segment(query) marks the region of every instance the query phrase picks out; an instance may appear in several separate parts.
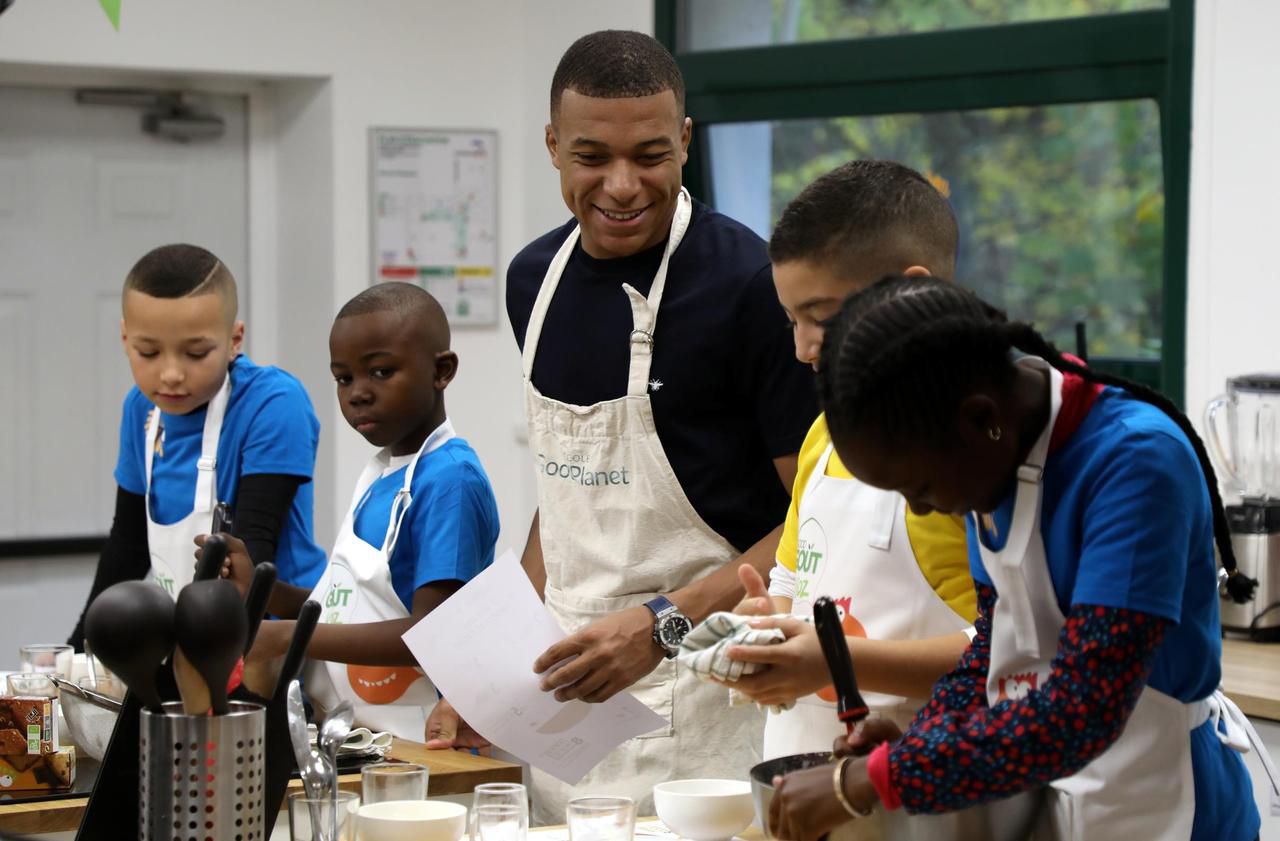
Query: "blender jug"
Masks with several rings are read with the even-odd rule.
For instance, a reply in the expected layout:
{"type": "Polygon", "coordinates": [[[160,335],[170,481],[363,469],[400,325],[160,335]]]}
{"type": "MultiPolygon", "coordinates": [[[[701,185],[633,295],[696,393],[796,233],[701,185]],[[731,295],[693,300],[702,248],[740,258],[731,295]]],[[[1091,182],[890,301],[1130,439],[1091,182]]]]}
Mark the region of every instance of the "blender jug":
{"type": "Polygon", "coordinates": [[[1225,494],[1249,500],[1280,500],[1280,374],[1255,374],[1228,379],[1227,393],[1210,401],[1205,412],[1205,438],[1225,494]]]}

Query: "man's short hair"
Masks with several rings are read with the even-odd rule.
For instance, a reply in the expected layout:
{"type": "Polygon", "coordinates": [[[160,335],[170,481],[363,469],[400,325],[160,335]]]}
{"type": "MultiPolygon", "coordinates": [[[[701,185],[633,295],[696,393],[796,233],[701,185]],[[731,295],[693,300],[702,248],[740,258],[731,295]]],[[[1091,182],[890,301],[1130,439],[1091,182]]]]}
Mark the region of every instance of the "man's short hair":
{"type": "Polygon", "coordinates": [[[550,109],[552,120],[556,118],[563,92],[570,89],[585,96],[599,98],[623,98],[647,96],[671,90],[675,96],[680,113],[684,115],[685,85],[677,63],[669,51],[653,37],[639,32],[619,30],[603,30],[580,37],[564,52],[553,77],[550,96],[550,109]]]}

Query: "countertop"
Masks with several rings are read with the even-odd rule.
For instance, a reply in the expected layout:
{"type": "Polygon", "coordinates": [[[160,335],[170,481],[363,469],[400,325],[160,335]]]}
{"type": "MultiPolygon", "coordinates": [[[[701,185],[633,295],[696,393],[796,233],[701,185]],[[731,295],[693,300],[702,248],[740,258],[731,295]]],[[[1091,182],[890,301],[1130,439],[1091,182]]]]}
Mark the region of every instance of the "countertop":
{"type": "MultiPolygon", "coordinates": [[[[423,764],[429,768],[429,793],[433,796],[470,793],[476,785],[491,782],[521,782],[521,766],[503,761],[456,751],[429,751],[421,743],[396,739],[389,754],[389,758],[423,764]]],[[[78,826],[88,801],[87,797],[45,801],[0,803],[0,832],[23,834],[74,831],[78,826]]],[[[339,786],[342,790],[361,791],[361,777],[359,773],[340,775],[339,786]]],[[[290,781],[290,792],[301,789],[300,780],[290,781]]]]}
{"type": "Polygon", "coordinates": [[[1241,709],[1247,716],[1280,721],[1280,643],[1256,643],[1232,639],[1226,639],[1223,644],[1222,667],[1222,683],[1224,691],[1241,709]]]}

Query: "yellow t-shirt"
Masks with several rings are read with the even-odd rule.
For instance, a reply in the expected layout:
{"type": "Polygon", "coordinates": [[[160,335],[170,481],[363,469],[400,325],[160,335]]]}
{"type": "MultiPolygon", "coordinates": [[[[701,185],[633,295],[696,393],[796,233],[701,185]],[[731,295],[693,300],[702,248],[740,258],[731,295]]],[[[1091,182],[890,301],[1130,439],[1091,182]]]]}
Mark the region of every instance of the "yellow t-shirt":
{"type": "MultiPolygon", "coordinates": [[[[976,619],[976,595],[970,574],[965,523],[962,517],[940,513],[918,516],[907,507],[905,524],[913,553],[923,575],[938,596],[959,615],[971,623],[976,619]]],[[[801,497],[818,462],[831,440],[824,415],[820,415],[809,430],[799,452],[797,473],[790,505],[776,555],[779,564],[794,572],[796,567],[799,524],[798,511],[801,497]]],[[[833,452],[827,463],[825,475],[843,479],[854,478],[833,452]]]]}

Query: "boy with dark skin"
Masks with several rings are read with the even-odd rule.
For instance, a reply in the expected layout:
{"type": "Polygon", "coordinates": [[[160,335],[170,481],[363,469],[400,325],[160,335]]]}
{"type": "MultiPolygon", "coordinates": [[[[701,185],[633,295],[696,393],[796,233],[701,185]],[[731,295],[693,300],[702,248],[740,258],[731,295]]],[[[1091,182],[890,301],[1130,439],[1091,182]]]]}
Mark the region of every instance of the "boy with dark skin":
{"type": "MultiPolygon", "coordinates": [[[[403,283],[388,283],[370,288],[347,304],[335,320],[330,337],[331,366],[344,419],[371,443],[389,454],[392,468],[396,459],[418,454],[433,433],[448,425],[443,393],[459,369],[457,355],[449,349],[450,331],[445,314],[436,300],[419,288],[403,283]]],[[[423,582],[412,590],[411,608],[402,618],[318,625],[306,653],[312,659],[372,666],[411,666],[416,663],[400,637],[465,583],[465,577],[449,577],[423,582]]],[[[472,559],[471,575],[492,560],[492,547],[497,535],[497,516],[488,482],[478,469],[463,469],[457,474],[462,485],[440,492],[462,494],[462,510],[463,530],[481,537],[471,543],[482,557],[472,559]]],[[[250,666],[284,655],[293,633],[294,622],[288,619],[264,623],[246,660],[250,666]]],[[[311,592],[277,583],[268,608],[275,616],[294,617],[311,592]]],[[[231,537],[223,574],[245,588],[251,571],[241,543],[231,537]]],[[[403,532],[389,563],[394,577],[398,568],[412,564],[429,549],[405,542],[411,537],[426,539],[425,534],[403,532]]],[[[418,516],[427,499],[415,503],[411,519],[418,516]]],[[[461,438],[448,441],[470,451],[461,438]]],[[[464,570],[468,565],[460,561],[455,569],[464,570]]],[[[420,493],[414,480],[415,497],[420,493]]]]}

